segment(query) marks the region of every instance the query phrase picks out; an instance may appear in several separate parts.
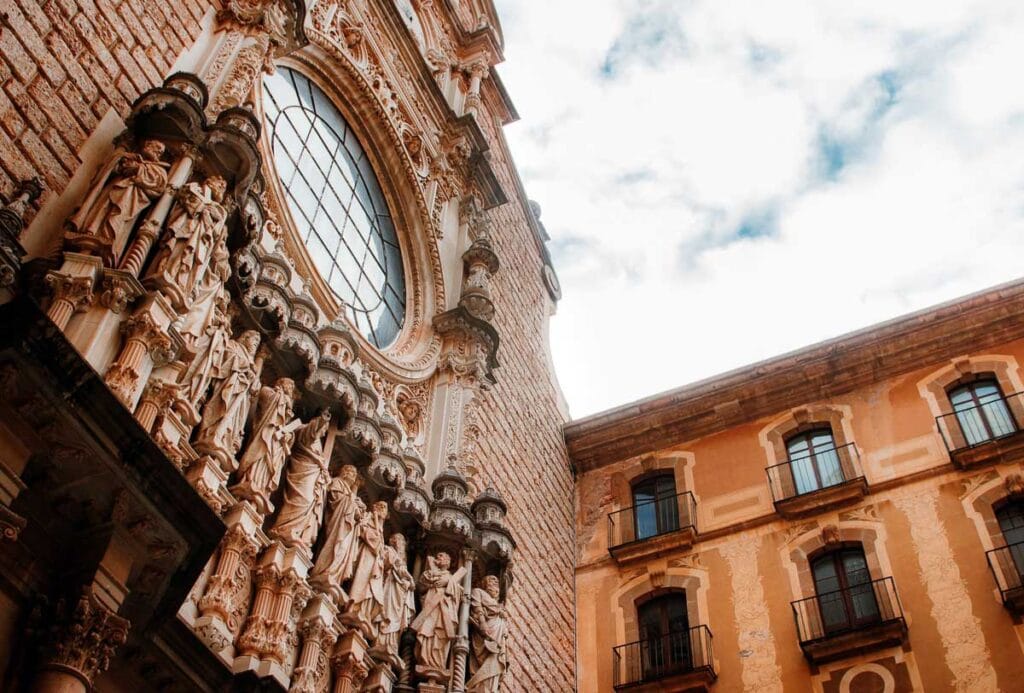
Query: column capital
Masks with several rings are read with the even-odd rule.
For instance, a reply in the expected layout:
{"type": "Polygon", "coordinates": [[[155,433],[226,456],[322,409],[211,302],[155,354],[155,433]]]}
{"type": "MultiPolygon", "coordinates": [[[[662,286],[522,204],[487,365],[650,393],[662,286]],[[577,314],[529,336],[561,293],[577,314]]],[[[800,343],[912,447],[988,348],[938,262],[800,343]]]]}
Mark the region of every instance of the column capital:
{"type": "Polygon", "coordinates": [[[44,652],[42,668],[46,670],[57,670],[71,675],[82,681],[90,691],[95,677],[106,670],[117,647],[125,643],[130,625],[129,621],[117,615],[101,603],[90,586],[83,588],[76,601],[63,600],[58,604],[54,623],[51,627],[52,638],[44,652]]]}

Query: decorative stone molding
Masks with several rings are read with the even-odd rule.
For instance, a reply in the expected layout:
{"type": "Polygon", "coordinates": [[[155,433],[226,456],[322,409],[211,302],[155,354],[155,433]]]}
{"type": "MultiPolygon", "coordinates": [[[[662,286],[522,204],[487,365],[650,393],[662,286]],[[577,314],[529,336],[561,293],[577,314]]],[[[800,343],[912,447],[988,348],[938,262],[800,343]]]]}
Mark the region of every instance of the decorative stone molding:
{"type": "Polygon", "coordinates": [[[65,330],[72,316],[87,309],[94,300],[94,287],[98,286],[102,262],[101,258],[75,253],[65,253],[64,260],[60,270],[54,270],[47,273],[45,280],[51,289],[52,299],[47,315],[59,329],[65,330]]]}
{"type": "Polygon", "coordinates": [[[56,619],[49,630],[49,638],[42,655],[42,669],[58,671],[73,676],[83,683],[87,690],[91,690],[95,677],[106,670],[117,647],[125,643],[130,625],[128,621],[109,610],[96,596],[91,587],[85,587],[75,601],[63,601],[57,605],[56,619]]]}
{"type": "Polygon", "coordinates": [[[22,260],[26,253],[20,242],[20,237],[25,225],[24,216],[30,205],[36,201],[42,193],[43,187],[37,176],[19,182],[8,202],[0,207],[0,296],[13,288],[21,271],[22,260]]]}
{"type": "Polygon", "coordinates": [[[497,382],[493,371],[498,367],[497,352],[499,341],[498,333],[491,324],[474,316],[464,306],[460,306],[435,316],[434,323],[435,330],[444,340],[444,344],[438,365],[439,371],[451,374],[454,378],[485,387],[497,382]]]}

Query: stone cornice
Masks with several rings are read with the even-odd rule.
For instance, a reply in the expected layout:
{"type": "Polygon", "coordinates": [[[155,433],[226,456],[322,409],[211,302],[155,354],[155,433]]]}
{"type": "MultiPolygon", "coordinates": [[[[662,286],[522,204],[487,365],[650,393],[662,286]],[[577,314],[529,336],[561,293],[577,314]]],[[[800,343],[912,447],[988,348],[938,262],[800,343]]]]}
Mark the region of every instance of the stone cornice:
{"type": "Polygon", "coordinates": [[[1024,337],[1024,280],[1018,280],[823,342],[569,423],[564,428],[565,441],[578,473],[721,431],[792,407],[832,397],[965,353],[981,350],[1024,337]]]}

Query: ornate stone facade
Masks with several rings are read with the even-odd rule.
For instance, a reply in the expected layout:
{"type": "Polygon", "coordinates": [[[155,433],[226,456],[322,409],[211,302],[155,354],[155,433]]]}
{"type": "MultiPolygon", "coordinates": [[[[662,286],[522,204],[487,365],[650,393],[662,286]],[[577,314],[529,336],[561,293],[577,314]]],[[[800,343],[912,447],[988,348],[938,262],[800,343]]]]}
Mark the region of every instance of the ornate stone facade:
{"type": "Polygon", "coordinates": [[[503,58],[500,24],[490,3],[291,0],[184,1],[180,7],[102,2],[20,3],[5,16],[5,89],[18,104],[4,116],[0,153],[0,310],[6,330],[0,348],[5,403],[0,414],[0,490],[6,623],[34,623],[22,646],[9,650],[4,681],[35,690],[123,690],[456,691],[569,689],[572,685],[572,650],[570,472],[561,439],[560,396],[545,354],[543,323],[555,307],[543,277],[553,275],[534,213],[522,191],[499,128],[516,117],[493,67],[503,58]],[[284,65],[320,84],[371,156],[359,164],[379,179],[395,229],[406,310],[393,343],[376,347],[337,296],[299,223],[262,82],[284,65]],[[521,401],[535,401],[543,426],[525,431],[518,412],[521,401]]]}

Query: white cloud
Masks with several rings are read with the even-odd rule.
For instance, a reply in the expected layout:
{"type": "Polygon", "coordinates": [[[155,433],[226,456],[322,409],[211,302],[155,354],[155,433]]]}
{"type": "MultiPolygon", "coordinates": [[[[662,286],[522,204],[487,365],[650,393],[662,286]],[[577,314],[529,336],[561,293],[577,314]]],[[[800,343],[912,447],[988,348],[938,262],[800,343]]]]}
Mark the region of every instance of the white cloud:
{"type": "Polygon", "coordinates": [[[1017,86],[1024,57],[1024,4],[1014,0],[940,0],[879,3],[872,0],[742,0],[640,1],[498,0],[506,38],[507,63],[499,68],[524,120],[507,131],[530,196],[541,202],[565,296],[551,327],[556,366],[575,417],[612,406],[1019,276],[1024,239],[1024,92],[1017,86]]]}

